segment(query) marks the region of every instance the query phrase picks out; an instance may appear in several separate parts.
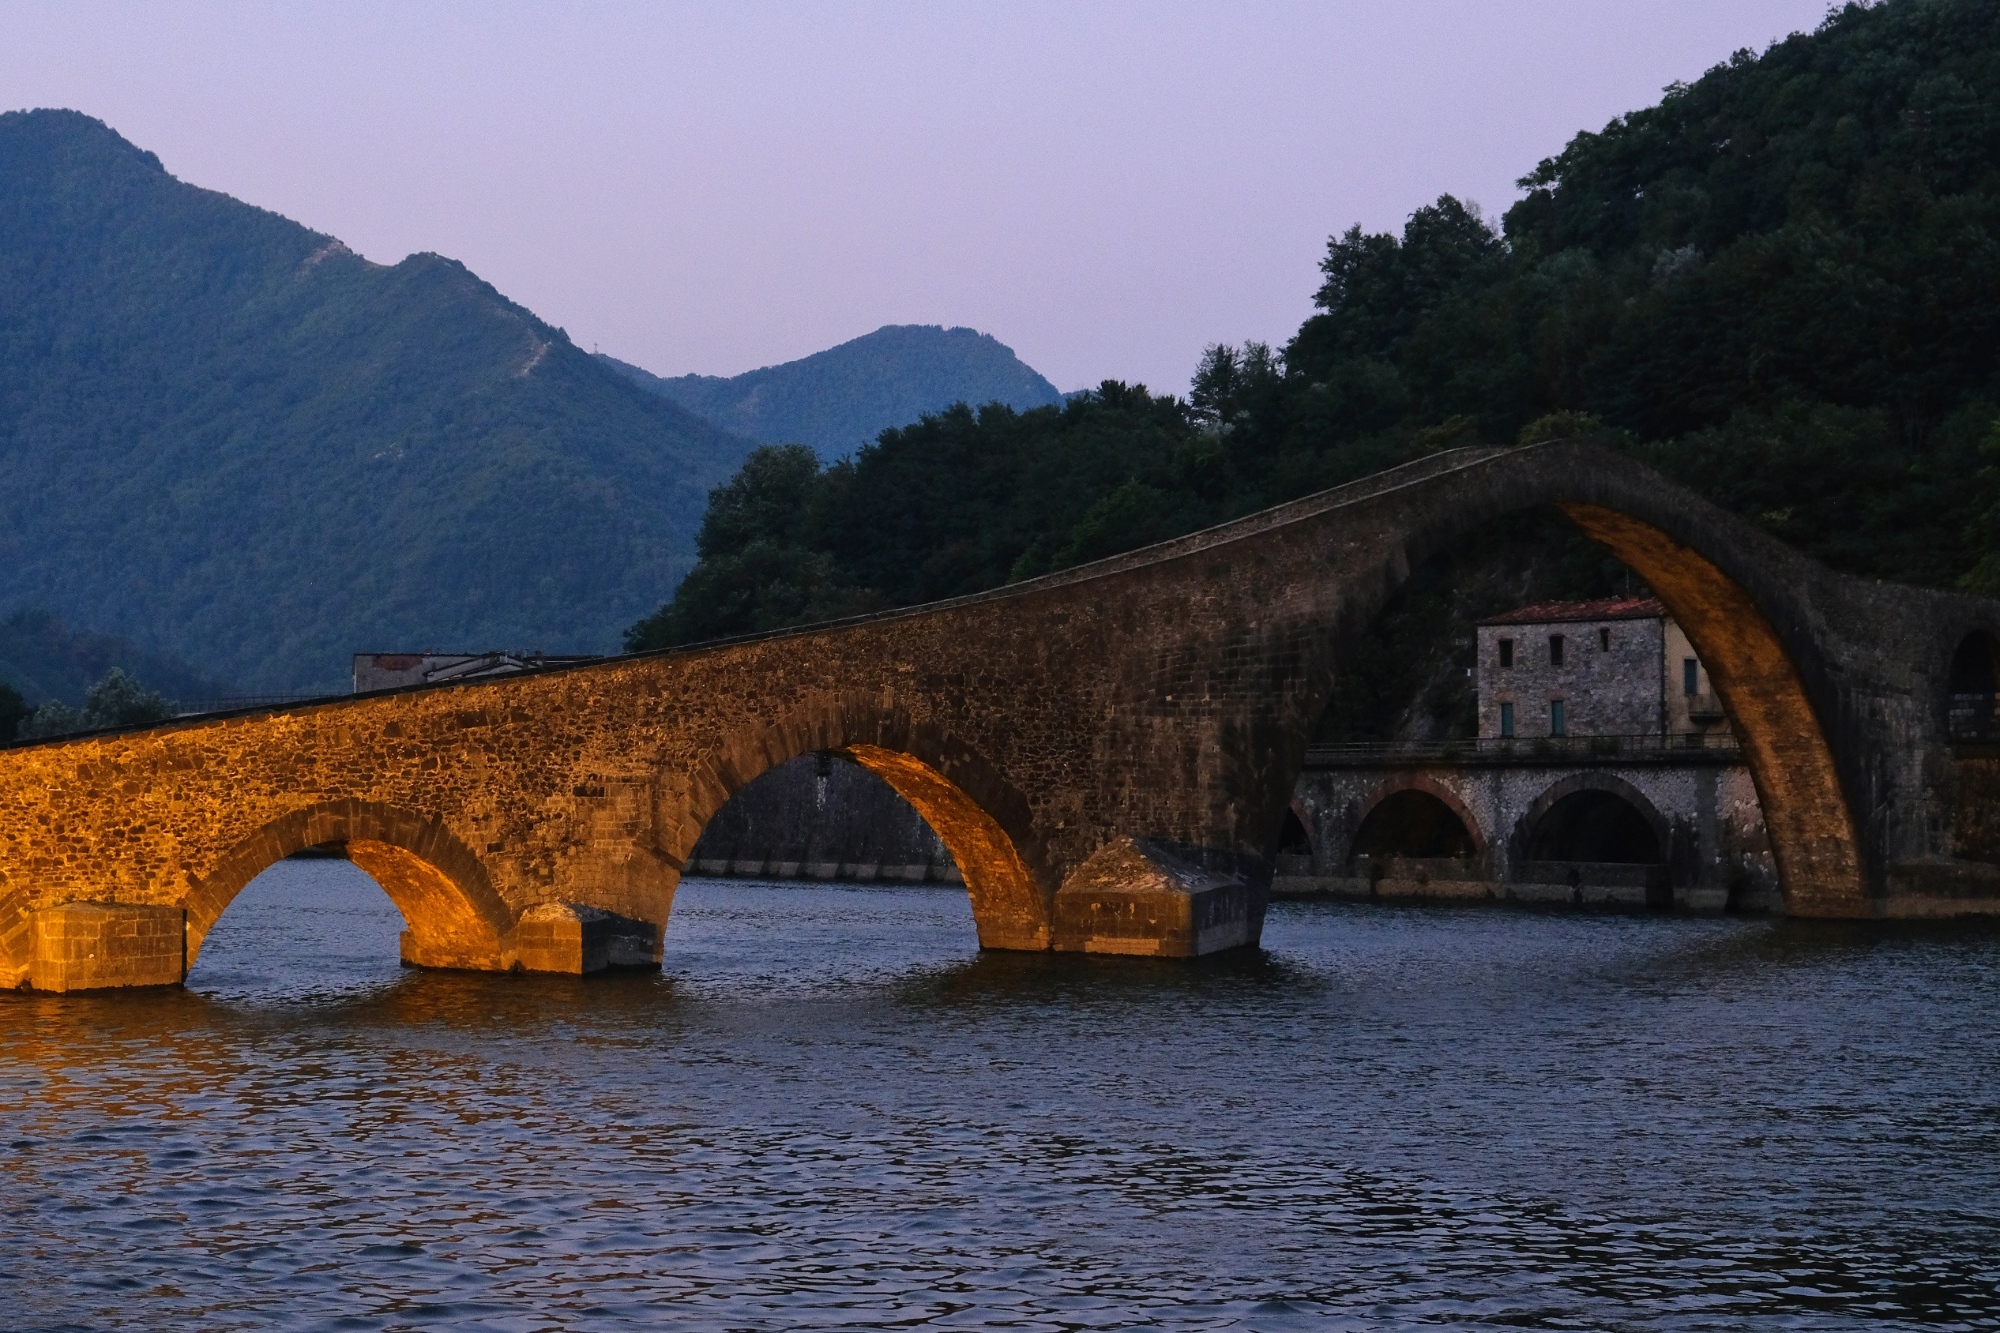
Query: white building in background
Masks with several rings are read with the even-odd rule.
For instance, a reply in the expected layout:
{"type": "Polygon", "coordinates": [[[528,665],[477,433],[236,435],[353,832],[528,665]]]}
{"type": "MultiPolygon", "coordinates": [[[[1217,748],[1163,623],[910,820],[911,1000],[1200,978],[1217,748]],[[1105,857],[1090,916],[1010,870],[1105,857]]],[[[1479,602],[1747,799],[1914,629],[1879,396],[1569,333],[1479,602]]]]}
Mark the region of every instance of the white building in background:
{"type": "Polygon", "coordinates": [[[536,653],[444,653],[428,651],[412,653],[356,653],[352,662],[352,688],[354,693],[501,676],[538,668],[598,660],[594,655],[554,656],[536,653]]]}

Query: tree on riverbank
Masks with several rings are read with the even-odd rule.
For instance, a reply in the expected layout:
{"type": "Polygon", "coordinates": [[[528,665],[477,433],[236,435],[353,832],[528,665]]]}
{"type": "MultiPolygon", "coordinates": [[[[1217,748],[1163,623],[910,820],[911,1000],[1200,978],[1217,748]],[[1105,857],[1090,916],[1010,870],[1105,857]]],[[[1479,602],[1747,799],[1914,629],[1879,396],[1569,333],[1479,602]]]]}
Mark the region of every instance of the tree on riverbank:
{"type": "Polygon", "coordinates": [[[115,666],[87,694],[82,708],[73,708],[56,700],[42,704],[20,723],[17,734],[20,739],[35,739],[110,728],[142,725],[172,717],[173,709],[161,696],[115,666]]]}

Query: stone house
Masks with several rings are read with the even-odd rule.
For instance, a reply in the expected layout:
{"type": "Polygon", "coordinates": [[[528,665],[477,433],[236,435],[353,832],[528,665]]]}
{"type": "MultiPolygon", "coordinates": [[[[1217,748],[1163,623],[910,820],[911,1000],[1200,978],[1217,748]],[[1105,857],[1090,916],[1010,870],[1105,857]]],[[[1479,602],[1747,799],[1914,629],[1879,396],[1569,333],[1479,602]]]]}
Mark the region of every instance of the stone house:
{"type": "Polygon", "coordinates": [[[1533,605],[1485,620],[1477,626],[1477,739],[1321,747],[1309,750],[1277,866],[1279,892],[1377,898],[1466,898],[1705,910],[1775,910],[1783,901],[1757,792],[1700,658],[1662,604],[1649,596],[1533,605]]]}
{"type": "Polygon", "coordinates": [[[1612,737],[1705,738],[1726,730],[1726,722],[1701,662],[1678,625],[1656,598],[1630,597],[1605,600],[1543,603],[1489,618],[1477,626],[1478,734],[1482,740],[1579,736],[1612,737]]]}

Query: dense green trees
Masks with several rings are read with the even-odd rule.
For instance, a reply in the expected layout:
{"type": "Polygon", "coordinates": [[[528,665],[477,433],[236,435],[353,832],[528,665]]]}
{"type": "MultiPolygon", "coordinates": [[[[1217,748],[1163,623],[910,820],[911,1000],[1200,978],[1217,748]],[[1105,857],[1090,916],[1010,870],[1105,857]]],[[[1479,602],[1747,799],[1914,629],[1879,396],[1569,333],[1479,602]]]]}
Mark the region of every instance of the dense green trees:
{"type": "Polygon", "coordinates": [[[652,648],[968,593],[1161,538],[1204,522],[1225,500],[1221,454],[1186,403],[1109,382],[1062,405],[1020,412],[994,403],[975,412],[962,405],[883,435],[852,458],[824,468],[803,445],[760,448],[728,485],[714,490],[697,543],[700,561],[668,605],[627,633],[628,648],[652,648]]]}
{"type": "MultiPolygon", "coordinates": [[[[1112,383],[1056,409],[955,409],[883,435],[848,463],[792,474],[783,562],[726,569],[709,556],[636,643],[684,642],[749,626],[705,607],[757,605],[756,629],[809,619],[832,607],[907,603],[966,592],[1130,548],[1458,444],[1515,442],[1585,431],[1630,450],[1791,542],[1850,572],[2000,591],[2000,445],[1991,444],[2000,398],[2000,10],[1986,0],[1891,0],[1835,10],[1816,32],[1743,54],[1536,166],[1498,227],[1450,195],[1416,211],[1396,237],[1350,229],[1330,240],[1313,315],[1283,349],[1214,347],[1201,361],[1186,401],[1112,383]]],[[[1577,589],[1614,577],[1545,530],[1540,565],[1570,571],[1577,589]]]]}
{"type": "Polygon", "coordinates": [[[199,671],[185,660],[145,649],[127,639],[102,633],[77,631],[43,610],[23,610],[0,618],[0,681],[34,705],[52,700],[80,707],[90,689],[114,668],[150,683],[171,698],[190,701],[218,699],[241,694],[242,690],[199,671]]]}
{"type": "Polygon", "coordinates": [[[827,505],[819,490],[823,479],[815,453],[805,445],[758,447],[728,484],[713,490],[696,543],[700,561],[669,604],[625,633],[627,650],[638,650],[721,635],[750,633],[832,618],[881,606],[881,599],[844,585],[834,571],[832,558],[817,547],[823,538],[827,505]]]}
{"type": "Polygon", "coordinates": [[[44,702],[21,722],[16,733],[20,739],[44,738],[85,731],[143,725],[172,717],[174,710],[161,696],[115,666],[87,692],[82,709],[77,709],[57,701],[44,702]]]}

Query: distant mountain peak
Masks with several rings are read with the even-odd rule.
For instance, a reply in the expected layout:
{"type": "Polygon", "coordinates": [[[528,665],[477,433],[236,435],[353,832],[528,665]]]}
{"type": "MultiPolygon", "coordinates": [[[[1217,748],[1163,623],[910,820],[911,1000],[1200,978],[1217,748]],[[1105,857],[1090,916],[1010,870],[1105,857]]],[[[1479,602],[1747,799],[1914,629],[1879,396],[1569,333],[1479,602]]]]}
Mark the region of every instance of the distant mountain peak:
{"type": "Polygon", "coordinates": [[[80,111],[62,108],[40,108],[0,113],[0,132],[11,140],[31,143],[44,154],[58,145],[74,159],[84,159],[79,165],[135,164],[161,175],[167,174],[159,156],[130,142],[105,122],[80,111]]]}
{"type": "Polygon", "coordinates": [[[669,400],[644,392],[457,261],[429,252],[375,265],[329,235],[177,178],[102,122],[71,110],[0,113],[0,348],[0,551],[9,569],[0,614],[30,605],[180,656],[251,691],[338,687],[356,647],[373,642],[545,643],[556,651],[601,649],[672,586],[689,563],[706,489],[725,480],[751,446],[669,400]]]}
{"type": "Polygon", "coordinates": [[[664,378],[600,353],[599,358],[649,390],[689,408],[727,430],[764,443],[803,442],[830,460],[871,442],[885,429],[904,426],[961,401],[977,406],[996,401],[1018,409],[1059,404],[1063,395],[992,335],[964,326],[889,325],[812,355],[730,377],[692,375],[664,378]]]}

